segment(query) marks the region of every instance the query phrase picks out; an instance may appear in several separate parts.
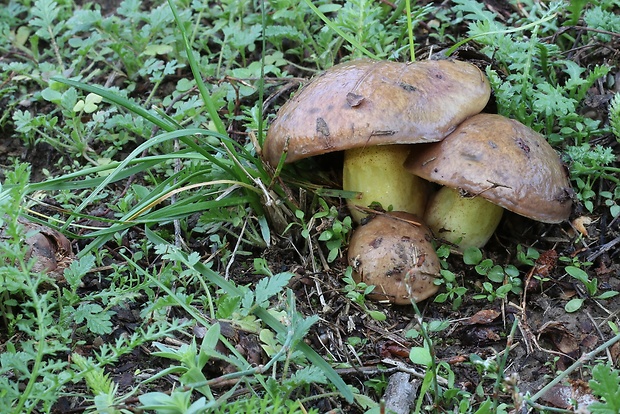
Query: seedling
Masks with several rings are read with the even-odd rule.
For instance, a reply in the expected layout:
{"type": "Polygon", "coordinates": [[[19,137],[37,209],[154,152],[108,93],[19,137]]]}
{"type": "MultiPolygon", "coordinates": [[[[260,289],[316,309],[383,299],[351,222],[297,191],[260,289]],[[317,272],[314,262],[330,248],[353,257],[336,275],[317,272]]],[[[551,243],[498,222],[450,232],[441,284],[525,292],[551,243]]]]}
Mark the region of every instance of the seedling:
{"type": "Polygon", "coordinates": [[[352,276],[353,269],[349,266],[348,266],[345,271],[343,280],[345,283],[344,291],[347,297],[357,304],[375,320],[382,321],[386,319],[386,315],[380,311],[371,309],[366,305],[367,295],[371,293],[375,289],[375,285],[368,285],[363,282],[356,282],[352,276]]]}
{"type": "MultiPolygon", "coordinates": [[[[600,293],[599,291],[597,278],[589,278],[588,274],[581,268],[574,266],[566,266],[565,270],[567,274],[581,282],[586,289],[587,298],[593,299],[605,300],[617,296],[619,292],[612,290],[600,293]]],[[[565,304],[565,311],[571,313],[576,311],[581,308],[586,299],[586,298],[573,298],[565,304]]]]}
{"type": "Polygon", "coordinates": [[[518,294],[522,292],[522,282],[519,277],[520,271],[513,265],[507,265],[505,266],[495,265],[491,259],[484,259],[481,251],[477,248],[469,248],[463,252],[463,260],[466,264],[475,266],[476,272],[480,275],[485,276],[489,280],[482,283],[483,293],[474,296],[474,299],[486,299],[491,302],[498,298],[502,299],[506,298],[509,293],[518,294]],[[502,284],[498,288],[493,284],[502,284]]]}
{"type": "Polygon", "coordinates": [[[437,249],[437,253],[440,260],[441,268],[440,272],[441,278],[436,278],[434,283],[438,285],[444,285],[445,291],[438,294],[434,297],[434,302],[439,303],[444,303],[449,300],[452,304],[452,309],[455,310],[461,306],[464,295],[467,293],[468,289],[457,282],[457,275],[448,269],[448,264],[446,261],[450,254],[450,248],[446,245],[442,245],[437,249]]]}

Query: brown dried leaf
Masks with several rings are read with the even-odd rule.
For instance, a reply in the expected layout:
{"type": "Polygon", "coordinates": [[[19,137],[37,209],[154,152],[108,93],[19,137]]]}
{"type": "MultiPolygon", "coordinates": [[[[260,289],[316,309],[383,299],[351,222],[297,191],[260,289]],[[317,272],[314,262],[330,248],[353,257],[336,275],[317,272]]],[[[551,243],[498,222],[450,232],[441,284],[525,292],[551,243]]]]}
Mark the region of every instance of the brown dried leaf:
{"type": "Polygon", "coordinates": [[[400,344],[393,341],[386,341],[388,342],[381,343],[378,347],[379,354],[383,358],[408,358],[410,350],[406,347],[400,344]]]}
{"type": "Polygon", "coordinates": [[[543,277],[548,277],[557,264],[558,254],[555,250],[553,249],[542,252],[537,260],[536,259],[534,274],[543,277]]]}
{"type": "Polygon", "coordinates": [[[478,312],[469,318],[462,322],[462,323],[466,325],[483,324],[489,324],[499,317],[500,313],[499,311],[492,309],[485,309],[487,310],[482,310],[478,312]]]}
{"type": "MultiPolygon", "coordinates": [[[[61,233],[51,228],[20,218],[19,221],[24,228],[24,235],[28,237],[23,241],[29,247],[25,257],[26,260],[33,258],[35,261],[32,271],[36,272],[45,272],[56,279],[61,278],[64,270],[74,259],[70,241],[61,233]]],[[[0,229],[0,237],[5,237],[4,229],[0,229]]]]}
{"type": "Polygon", "coordinates": [[[572,221],[572,227],[577,231],[587,238],[589,235],[586,226],[592,224],[593,220],[593,219],[587,216],[580,216],[572,221]]]}
{"type": "Polygon", "coordinates": [[[573,354],[579,351],[579,340],[562,322],[556,321],[551,321],[545,323],[538,331],[539,336],[545,334],[550,338],[558,350],[563,353],[569,355],[573,354]]]}
{"type": "Polygon", "coordinates": [[[570,386],[564,385],[557,385],[550,389],[549,391],[542,395],[541,400],[552,406],[568,410],[574,408],[573,402],[577,402],[577,409],[587,410],[587,407],[598,400],[591,394],[586,384],[575,380],[570,386]]]}

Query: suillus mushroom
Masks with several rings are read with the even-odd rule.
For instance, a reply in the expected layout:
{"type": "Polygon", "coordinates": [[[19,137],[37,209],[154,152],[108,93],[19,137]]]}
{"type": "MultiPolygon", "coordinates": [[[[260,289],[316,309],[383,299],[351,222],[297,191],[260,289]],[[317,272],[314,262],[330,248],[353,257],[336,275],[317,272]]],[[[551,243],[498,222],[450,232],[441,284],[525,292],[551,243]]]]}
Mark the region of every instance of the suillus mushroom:
{"type": "Polygon", "coordinates": [[[394,144],[414,144],[440,141],[451,132],[466,118],[481,111],[490,97],[490,86],[484,74],[476,67],[468,63],[454,60],[434,60],[405,63],[361,59],[334,66],[315,78],[281,108],[269,129],[262,150],[264,158],[273,166],[277,166],[282,158],[288,163],[308,157],[335,151],[345,151],[343,177],[343,189],[360,192],[363,196],[348,203],[357,222],[365,215],[355,209],[355,205],[367,206],[374,201],[381,203],[384,208],[422,214],[426,199],[426,187],[424,181],[405,172],[402,166],[409,148],[403,145],[391,148],[394,144]]]}
{"type": "Polygon", "coordinates": [[[373,300],[384,301],[400,305],[409,304],[411,300],[418,302],[428,298],[437,292],[439,286],[434,284],[435,278],[439,276],[440,262],[430,241],[432,236],[427,227],[420,223],[416,216],[403,212],[392,212],[385,214],[380,214],[373,217],[356,229],[350,241],[347,260],[352,267],[354,281],[376,286],[369,296],[373,300]]]}
{"type": "Polygon", "coordinates": [[[571,211],[571,188],[567,173],[558,155],[543,136],[517,121],[496,114],[478,114],[461,123],[456,130],[439,143],[420,146],[416,151],[412,151],[405,163],[405,168],[413,174],[444,186],[429,201],[424,219],[436,236],[458,245],[463,250],[469,247],[482,247],[492,235],[505,209],[529,218],[546,223],[558,223],[568,218],[571,211]]]}

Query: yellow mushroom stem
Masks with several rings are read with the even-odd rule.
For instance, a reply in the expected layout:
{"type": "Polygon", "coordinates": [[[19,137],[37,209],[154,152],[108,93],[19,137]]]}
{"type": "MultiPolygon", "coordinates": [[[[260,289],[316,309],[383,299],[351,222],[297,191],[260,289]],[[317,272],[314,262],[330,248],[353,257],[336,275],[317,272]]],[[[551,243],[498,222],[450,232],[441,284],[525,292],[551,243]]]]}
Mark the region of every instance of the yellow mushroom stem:
{"type": "Polygon", "coordinates": [[[458,245],[461,251],[471,247],[483,247],[490,238],[499,224],[504,210],[503,208],[488,201],[480,196],[461,196],[458,190],[443,186],[439,191],[432,196],[428,203],[424,220],[428,227],[432,230],[436,237],[458,245]]]}
{"type": "Polygon", "coordinates": [[[404,211],[421,217],[424,213],[428,190],[428,182],[406,171],[403,164],[408,155],[410,146],[406,145],[385,145],[350,149],[345,151],[343,173],[343,189],[347,191],[356,191],[361,193],[361,197],[346,200],[354,220],[358,223],[367,215],[354,207],[356,206],[367,207],[374,202],[378,202],[386,210],[391,207],[395,211],[404,211]]]}

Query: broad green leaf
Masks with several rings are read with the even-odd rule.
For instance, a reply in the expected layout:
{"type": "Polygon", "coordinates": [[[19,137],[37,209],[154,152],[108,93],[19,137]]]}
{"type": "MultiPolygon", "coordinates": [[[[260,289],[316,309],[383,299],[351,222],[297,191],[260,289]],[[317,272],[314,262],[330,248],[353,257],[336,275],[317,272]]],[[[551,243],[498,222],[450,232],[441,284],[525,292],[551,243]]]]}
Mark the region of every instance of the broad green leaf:
{"type": "Polygon", "coordinates": [[[471,265],[475,265],[479,264],[482,260],[483,256],[481,250],[477,248],[473,247],[471,247],[466,249],[463,253],[463,260],[465,264],[471,265]]]}
{"type": "Polygon", "coordinates": [[[598,299],[609,299],[618,295],[620,293],[617,291],[607,291],[597,296],[598,299]]]}
{"type": "Polygon", "coordinates": [[[379,311],[371,310],[369,310],[367,311],[370,317],[377,321],[384,321],[386,320],[386,316],[383,312],[379,311]]]}
{"type": "Polygon", "coordinates": [[[432,362],[432,357],[429,350],[424,347],[412,347],[410,351],[409,357],[412,362],[416,364],[422,365],[427,367],[431,366],[432,362]]]}
{"type": "Polygon", "coordinates": [[[565,311],[569,313],[572,313],[580,309],[583,304],[584,300],[584,299],[579,298],[575,298],[566,303],[565,307],[565,311]]]}
{"type": "Polygon", "coordinates": [[[589,279],[587,273],[582,269],[575,266],[567,266],[565,269],[566,273],[567,273],[573,277],[585,283],[589,282],[589,279]]]}

